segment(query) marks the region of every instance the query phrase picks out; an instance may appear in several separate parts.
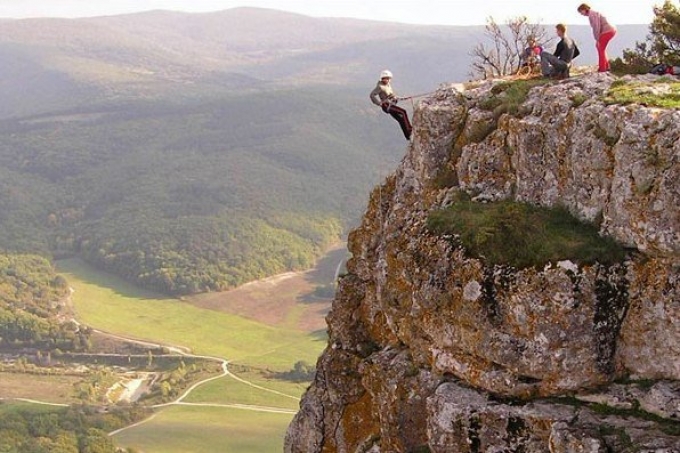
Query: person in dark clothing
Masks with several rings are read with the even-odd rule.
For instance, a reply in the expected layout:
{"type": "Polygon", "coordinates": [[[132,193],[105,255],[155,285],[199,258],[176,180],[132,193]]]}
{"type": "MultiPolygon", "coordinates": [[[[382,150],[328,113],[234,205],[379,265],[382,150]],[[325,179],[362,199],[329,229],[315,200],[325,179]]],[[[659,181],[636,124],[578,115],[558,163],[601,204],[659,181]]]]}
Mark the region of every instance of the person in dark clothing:
{"type": "Polygon", "coordinates": [[[556,27],[556,35],[561,38],[553,55],[545,51],[541,53],[541,66],[543,75],[547,77],[561,78],[565,78],[569,77],[569,71],[571,62],[579,53],[578,49],[574,40],[567,36],[567,26],[559,23],[556,27]]]}
{"type": "Polygon", "coordinates": [[[376,86],[370,93],[370,98],[373,103],[381,107],[384,112],[392,116],[399,124],[406,139],[410,140],[412,129],[406,110],[397,106],[398,98],[395,94],[391,86],[392,73],[388,70],[383,70],[380,75],[380,79],[376,86]]]}

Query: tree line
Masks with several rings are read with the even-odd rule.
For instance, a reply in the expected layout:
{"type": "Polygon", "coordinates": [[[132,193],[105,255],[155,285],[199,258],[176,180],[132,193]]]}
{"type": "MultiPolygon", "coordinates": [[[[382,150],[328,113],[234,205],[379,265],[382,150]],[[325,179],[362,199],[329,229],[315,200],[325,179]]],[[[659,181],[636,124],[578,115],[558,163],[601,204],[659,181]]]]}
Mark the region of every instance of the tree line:
{"type": "Polygon", "coordinates": [[[139,225],[135,230],[120,224],[130,220],[130,218],[112,219],[91,233],[85,233],[75,246],[80,256],[101,269],[114,273],[143,287],[174,295],[224,290],[256,279],[291,270],[300,270],[310,268],[323,251],[325,245],[341,234],[341,225],[332,219],[303,217],[286,220],[267,220],[238,216],[223,215],[218,217],[187,217],[180,219],[164,219],[139,225]]]}
{"type": "MultiPolygon", "coordinates": [[[[4,408],[0,403],[0,452],[15,453],[119,453],[123,451],[117,448],[107,433],[134,423],[148,416],[148,410],[138,407],[110,408],[105,411],[99,408],[88,406],[72,406],[68,408],[49,409],[22,407],[10,407],[4,408]]],[[[129,448],[124,452],[133,453],[137,450],[129,448]]]]}

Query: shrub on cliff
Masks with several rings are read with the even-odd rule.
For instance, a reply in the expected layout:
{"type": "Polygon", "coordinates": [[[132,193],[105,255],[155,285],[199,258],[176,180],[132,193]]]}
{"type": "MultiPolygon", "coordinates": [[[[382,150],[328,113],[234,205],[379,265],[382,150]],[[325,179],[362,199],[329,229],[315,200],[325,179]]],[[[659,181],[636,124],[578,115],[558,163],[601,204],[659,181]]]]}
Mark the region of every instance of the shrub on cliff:
{"type": "Polygon", "coordinates": [[[474,202],[468,199],[462,199],[445,209],[433,212],[428,219],[428,228],[433,232],[439,234],[455,234],[471,257],[484,260],[488,264],[510,265],[518,268],[541,267],[551,262],[570,260],[583,264],[591,264],[597,262],[608,264],[622,261],[625,257],[625,251],[623,247],[610,238],[599,236],[597,226],[580,221],[562,207],[546,208],[508,200],[486,203],[474,202]]]}
{"type": "Polygon", "coordinates": [[[649,34],[645,42],[637,42],[635,48],[624,50],[622,59],[615,60],[612,65],[612,70],[629,73],[647,73],[655,64],[662,63],[680,67],[680,10],[671,0],[665,0],[663,5],[654,7],[654,18],[649,29],[649,34]]]}

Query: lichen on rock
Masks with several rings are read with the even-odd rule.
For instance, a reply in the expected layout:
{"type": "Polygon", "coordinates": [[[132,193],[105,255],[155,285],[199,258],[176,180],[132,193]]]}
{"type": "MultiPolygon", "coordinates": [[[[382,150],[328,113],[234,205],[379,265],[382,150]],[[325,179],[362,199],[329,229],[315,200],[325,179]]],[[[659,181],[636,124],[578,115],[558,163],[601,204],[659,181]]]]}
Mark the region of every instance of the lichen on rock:
{"type": "Polygon", "coordinates": [[[361,225],[349,235],[352,256],[328,318],[329,345],[317,364],[317,373],[286,436],[286,453],[446,452],[519,451],[530,452],[680,451],[680,428],[677,424],[680,372],[680,186],[680,111],[605,103],[602,99],[615,78],[609,75],[587,75],[565,81],[534,86],[519,107],[489,111],[489,99],[502,91],[493,80],[462,91],[446,85],[418,104],[414,117],[414,137],[399,168],[372,193],[361,225]],[[600,234],[616,239],[630,250],[620,263],[581,263],[573,257],[539,267],[518,268],[491,264],[468,254],[455,234],[433,232],[428,226],[429,215],[452,204],[461,190],[478,202],[509,199],[546,207],[563,206],[580,219],[598,224],[600,234]],[[626,394],[629,406],[616,408],[614,395],[626,394]],[[652,382],[651,391],[641,392],[637,382],[652,382]]]}

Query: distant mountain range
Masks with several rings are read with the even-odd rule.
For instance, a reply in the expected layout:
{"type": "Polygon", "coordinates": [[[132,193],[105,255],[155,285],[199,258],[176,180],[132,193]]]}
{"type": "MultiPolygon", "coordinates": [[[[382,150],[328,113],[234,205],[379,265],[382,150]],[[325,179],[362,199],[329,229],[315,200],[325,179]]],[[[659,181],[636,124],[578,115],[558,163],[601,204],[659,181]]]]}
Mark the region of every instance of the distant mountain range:
{"type": "MultiPolygon", "coordinates": [[[[442,82],[459,82],[469,79],[470,50],[482,37],[483,27],[421,26],[347,19],[317,18],[271,10],[252,8],[237,8],[221,12],[196,14],[160,11],[128,15],[78,19],[33,19],[0,21],[0,60],[5,68],[0,75],[0,116],[7,116],[62,103],[90,102],[94,100],[157,95],[168,92],[200,94],[214,90],[259,90],[265,88],[313,83],[368,87],[374,83],[380,70],[388,66],[396,75],[395,84],[407,94],[435,88],[442,82]]],[[[648,27],[640,25],[619,26],[619,35],[611,43],[611,54],[616,55],[645,36],[648,27]]],[[[596,63],[589,26],[577,25],[570,28],[571,34],[580,42],[583,53],[579,64],[596,63]]]]}
{"type": "MultiPolygon", "coordinates": [[[[403,154],[403,142],[396,124],[368,102],[368,95],[383,67],[396,73],[395,86],[401,95],[433,91],[440,83],[468,80],[471,47],[482,38],[483,27],[419,26],[345,19],[322,19],[264,9],[240,8],[217,13],[191,14],[157,11],[132,15],[79,19],[0,20],[0,249],[58,254],[75,254],[135,282],[168,292],[187,293],[220,289],[277,272],[308,266],[323,246],[349,227],[363,209],[368,192],[403,154]]],[[[611,46],[612,55],[644,38],[645,26],[622,26],[611,46]]],[[[583,53],[578,64],[595,63],[588,26],[571,27],[583,53]]]]}

